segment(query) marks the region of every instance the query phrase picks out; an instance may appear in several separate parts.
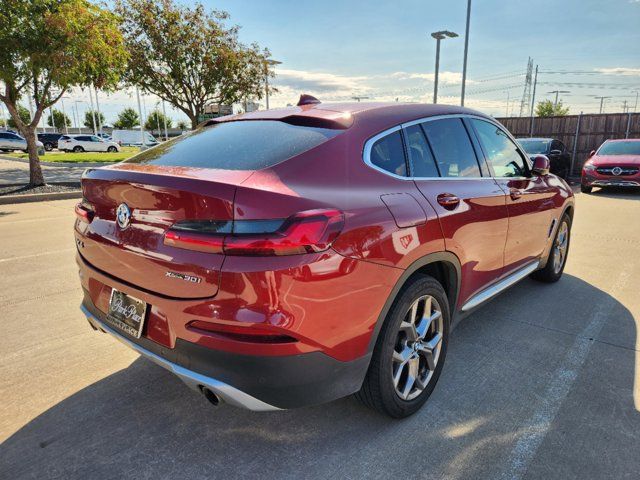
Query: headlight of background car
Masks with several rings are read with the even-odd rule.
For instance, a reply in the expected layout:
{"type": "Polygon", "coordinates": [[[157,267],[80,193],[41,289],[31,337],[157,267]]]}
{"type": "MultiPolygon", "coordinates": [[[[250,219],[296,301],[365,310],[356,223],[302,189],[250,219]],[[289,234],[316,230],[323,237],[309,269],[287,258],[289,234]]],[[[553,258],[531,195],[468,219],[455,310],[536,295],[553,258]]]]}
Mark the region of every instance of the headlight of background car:
{"type": "Polygon", "coordinates": [[[583,166],[583,167],[585,171],[595,171],[597,167],[591,163],[588,163],[583,166]]]}

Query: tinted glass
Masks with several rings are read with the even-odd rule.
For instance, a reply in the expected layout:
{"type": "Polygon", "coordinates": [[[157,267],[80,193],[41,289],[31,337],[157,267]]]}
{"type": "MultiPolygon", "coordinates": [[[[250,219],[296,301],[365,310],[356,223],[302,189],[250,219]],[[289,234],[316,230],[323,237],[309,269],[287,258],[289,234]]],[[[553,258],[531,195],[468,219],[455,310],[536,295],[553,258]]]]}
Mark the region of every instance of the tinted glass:
{"type": "Polygon", "coordinates": [[[640,155],[640,141],[622,141],[618,142],[607,142],[603,144],[600,148],[597,153],[599,155],[640,155]]]}
{"type": "Polygon", "coordinates": [[[0,132],[0,138],[9,138],[8,134],[0,132]]]}
{"type": "Polygon", "coordinates": [[[536,140],[522,139],[518,139],[519,144],[522,146],[526,153],[531,154],[544,154],[548,152],[550,142],[547,140],[536,140]]]}
{"type": "Polygon", "coordinates": [[[426,122],[422,125],[433,150],[442,177],[481,177],[480,171],[473,148],[465,127],[461,119],[446,119],[426,122]]]}
{"type": "Polygon", "coordinates": [[[101,142],[101,139],[100,138],[96,136],[92,136],[91,139],[91,141],[96,142],[101,142]]]}
{"type": "Polygon", "coordinates": [[[239,121],[222,123],[203,128],[164,143],[155,148],[143,152],[126,161],[128,163],[138,163],[171,166],[179,166],[236,170],[253,170],[267,168],[319,145],[342,132],[341,130],[292,125],[280,121],[261,120],[257,121],[239,121]]]}
{"type": "Polygon", "coordinates": [[[411,175],[414,177],[438,177],[439,173],[436,166],[435,160],[427,143],[423,131],[419,125],[413,125],[405,129],[405,137],[411,168],[411,175]]]}
{"type": "Polygon", "coordinates": [[[476,130],[480,142],[496,177],[518,177],[525,176],[527,172],[524,165],[524,160],[518,151],[516,145],[507,135],[503,130],[494,124],[481,120],[473,119],[471,120],[476,130]]]}
{"type": "Polygon", "coordinates": [[[91,137],[87,136],[78,136],[74,138],[74,139],[78,141],[91,141],[91,137]]]}
{"type": "Polygon", "coordinates": [[[407,172],[402,139],[400,131],[398,130],[378,140],[373,144],[370,155],[370,160],[372,164],[391,173],[402,176],[406,176],[407,172]]]}

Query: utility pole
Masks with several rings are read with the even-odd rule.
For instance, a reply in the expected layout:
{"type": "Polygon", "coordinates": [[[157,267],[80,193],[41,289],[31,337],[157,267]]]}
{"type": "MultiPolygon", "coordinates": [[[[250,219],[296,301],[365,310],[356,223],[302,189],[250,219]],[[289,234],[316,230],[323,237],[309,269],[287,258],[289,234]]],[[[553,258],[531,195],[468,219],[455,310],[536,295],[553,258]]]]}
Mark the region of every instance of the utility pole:
{"type": "Polygon", "coordinates": [[[634,112],[638,111],[637,110],[638,105],[638,101],[639,91],[635,91],[636,95],[635,103],[634,108],[634,112]]]}
{"type": "Polygon", "coordinates": [[[609,96],[597,96],[593,98],[600,99],[600,109],[599,113],[601,114],[603,113],[604,101],[606,99],[612,98],[609,96]]]}
{"type": "Polygon", "coordinates": [[[82,101],[75,100],[74,102],[75,106],[76,118],[76,128],[79,130],[75,133],[81,133],[80,115],[79,112],[78,104],[81,103],[85,103],[82,101]]]}
{"type": "Polygon", "coordinates": [[[469,40],[470,19],[471,7],[471,0],[468,0],[467,5],[466,25],[465,30],[465,40],[463,60],[462,84],[461,89],[461,101],[460,105],[464,107],[467,69],[468,48],[469,40]]]}
{"type": "Polygon", "coordinates": [[[146,145],[142,117],[142,110],[141,106],[140,95],[138,87],[136,86],[137,103],[138,107],[139,119],[140,117],[139,125],[140,131],[141,145],[141,149],[144,149],[145,145],[146,145]]]}
{"type": "Polygon", "coordinates": [[[450,31],[439,31],[431,33],[431,35],[436,41],[436,48],[435,69],[434,88],[433,103],[437,104],[438,85],[439,71],[440,44],[441,40],[448,38],[454,38],[459,35],[455,33],[450,31]]]}
{"type": "Polygon", "coordinates": [[[508,117],[509,115],[509,111],[510,97],[510,93],[508,89],[507,91],[507,97],[506,110],[505,117],[508,117]]]}
{"type": "Polygon", "coordinates": [[[49,112],[51,120],[51,125],[54,132],[56,130],[55,119],[54,114],[53,116],[52,106],[49,107],[49,112]]]}
{"type": "Polygon", "coordinates": [[[162,100],[162,106],[164,121],[165,141],[169,140],[168,139],[167,120],[165,105],[165,103],[163,99],[162,100]]]}
{"type": "Polygon", "coordinates": [[[102,124],[101,117],[100,108],[98,100],[98,92],[97,87],[96,89],[94,85],[97,114],[98,128],[100,135],[102,135],[102,124]]]}
{"type": "Polygon", "coordinates": [[[520,109],[519,114],[520,117],[524,116],[530,102],[532,81],[533,75],[533,59],[530,57],[528,57],[527,68],[527,72],[525,77],[525,81],[522,98],[520,105],[520,109]]]}
{"type": "Polygon", "coordinates": [[[66,120],[67,120],[66,113],[64,105],[64,98],[70,98],[68,97],[63,96],[60,100],[61,100],[62,111],[63,115],[63,122],[64,126],[65,134],[68,134],[68,128],[66,120]]]}
{"type": "Polygon", "coordinates": [[[628,107],[627,102],[628,104],[627,100],[624,100],[622,106],[622,112],[625,113],[628,111],[628,107]]]}
{"type": "Polygon", "coordinates": [[[91,110],[92,116],[92,122],[94,135],[97,135],[96,120],[95,110],[94,107],[92,91],[91,87],[89,85],[88,89],[89,93],[91,110]]]}
{"type": "Polygon", "coordinates": [[[534,125],[534,114],[535,96],[537,84],[538,69],[538,65],[536,65],[533,86],[532,94],[531,109],[531,114],[530,133],[530,137],[533,137],[534,125]]]}
{"type": "Polygon", "coordinates": [[[268,79],[269,75],[268,67],[278,65],[282,63],[282,62],[275,60],[271,59],[267,59],[264,64],[265,68],[265,94],[266,110],[269,110],[269,83],[268,79]]]}

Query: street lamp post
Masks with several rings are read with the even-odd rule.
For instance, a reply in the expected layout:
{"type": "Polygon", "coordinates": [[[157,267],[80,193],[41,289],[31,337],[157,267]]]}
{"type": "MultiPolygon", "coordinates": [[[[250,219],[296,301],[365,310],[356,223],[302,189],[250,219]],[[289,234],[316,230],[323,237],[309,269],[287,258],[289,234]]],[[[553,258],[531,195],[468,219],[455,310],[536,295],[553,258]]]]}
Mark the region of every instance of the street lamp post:
{"type": "Polygon", "coordinates": [[[562,90],[555,90],[547,93],[550,94],[555,94],[554,107],[557,106],[559,98],[559,94],[563,94],[570,93],[570,91],[562,90]]]}
{"type": "Polygon", "coordinates": [[[465,34],[465,40],[463,60],[462,84],[461,89],[461,101],[460,105],[464,107],[465,93],[466,84],[467,68],[468,49],[469,39],[470,19],[471,7],[471,0],[468,0],[467,5],[466,23],[465,34]]]}
{"type": "Polygon", "coordinates": [[[603,112],[604,104],[604,100],[606,99],[613,98],[609,96],[597,96],[594,98],[599,99],[600,99],[600,108],[599,113],[602,114],[603,112]]]}
{"type": "Polygon", "coordinates": [[[64,96],[60,98],[61,102],[63,117],[63,123],[65,131],[65,134],[68,134],[68,127],[66,121],[67,120],[65,108],[64,103],[64,99],[70,97],[64,96]]]}
{"type": "Polygon", "coordinates": [[[439,71],[440,44],[441,40],[448,38],[454,38],[458,36],[456,33],[449,31],[439,31],[431,33],[431,35],[436,41],[436,48],[435,69],[434,88],[433,103],[437,104],[438,83],[439,71]]]}
{"type": "Polygon", "coordinates": [[[78,104],[81,103],[85,103],[84,101],[80,100],[76,100],[74,101],[75,107],[75,111],[76,117],[75,122],[76,120],[76,126],[77,132],[75,133],[81,133],[80,116],[78,104]]]}
{"type": "Polygon", "coordinates": [[[270,109],[269,108],[269,83],[268,79],[269,75],[268,67],[278,65],[282,63],[282,62],[275,60],[271,59],[267,59],[264,64],[265,66],[265,90],[266,110],[270,109]]]}

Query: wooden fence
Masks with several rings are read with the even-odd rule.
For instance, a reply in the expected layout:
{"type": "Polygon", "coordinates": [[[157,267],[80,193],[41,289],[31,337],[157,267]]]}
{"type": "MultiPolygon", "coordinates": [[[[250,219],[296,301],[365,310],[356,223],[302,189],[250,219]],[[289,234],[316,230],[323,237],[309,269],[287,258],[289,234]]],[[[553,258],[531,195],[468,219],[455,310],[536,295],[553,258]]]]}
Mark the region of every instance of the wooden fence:
{"type": "Polygon", "coordinates": [[[640,113],[619,113],[615,114],[588,114],[548,117],[535,117],[533,127],[533,135],[531,135],[531,117],[521,117],[497,118],[515,137],[546,137],[555,138],[563,142],[572,154],[572,176],[579,176],[584,162],[588,157],[590,152],[596,149],[607,139],[630,138],[640,138],[640,113]]]}

